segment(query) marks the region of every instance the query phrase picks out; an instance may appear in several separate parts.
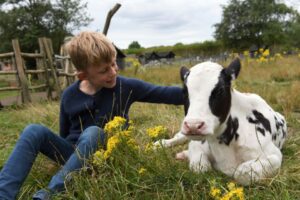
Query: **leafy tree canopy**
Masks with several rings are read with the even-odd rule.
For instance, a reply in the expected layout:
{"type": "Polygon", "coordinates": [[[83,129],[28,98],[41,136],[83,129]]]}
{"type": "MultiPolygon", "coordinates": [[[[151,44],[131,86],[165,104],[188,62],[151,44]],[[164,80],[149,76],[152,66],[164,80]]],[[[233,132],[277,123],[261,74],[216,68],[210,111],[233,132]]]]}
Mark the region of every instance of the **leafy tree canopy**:
{"type": "Polygon", "coordinates": [[[134,41],[130,43],[128,47],[128,49],[140,49],[141,47],[141,45],[137,42],[139,41],[134,41]]]}
{"type": "Polygon", "coordinates": [[[296,14],[298,15],[294,18],[293,19],[290,26],[288,27],[287,34],[289,36],[289,40],[286,45],[287,47],[291,47],[289,46],[300,48],[300,18],[300,14],[296,14]]]}
{"type": "Polygon", "coordinates": [[[267,45],[267,46],[276,45],[274,44],[282,45],[290,40],[288,32],[291,32],[291,27],[298,15],[297,11],[275,0],[230,0],[228,5],[223,6],[223,13],[221,22],[215,25],[215,39],[222,41],[225,47],[239,50],[248,48],[252,45],[256,45],[259,47],[267,45]]]}
{"type": "Polygon", "coordinates": [[[50,37],[53,42],[54,50],[57,52],[64,39],[65,36],[70,35],[72,31],[76,30],[83,26],[87,26],[92,19],[88,15],[86,11],[87,3],[83,3],[79,0],[57,0],[53,1],[49,0],[0,0],[0,42],[1,40],[0,51],[4,52],[12,50],[11,44],[11,40],[17,38],[20,40],[22,50],[29,52],[33,52],[38,49],[38,37],[50,37]]]}

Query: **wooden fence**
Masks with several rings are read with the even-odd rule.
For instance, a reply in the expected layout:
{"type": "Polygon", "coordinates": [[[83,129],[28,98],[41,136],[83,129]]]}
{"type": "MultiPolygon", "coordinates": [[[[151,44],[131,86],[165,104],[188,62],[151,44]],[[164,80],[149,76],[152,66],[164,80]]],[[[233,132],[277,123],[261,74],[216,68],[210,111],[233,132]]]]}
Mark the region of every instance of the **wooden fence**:
{"type": "MultiPolygon", "coordinates": [[[[39,48],[39,52],[35,53],[22,53],[20,47],[18,39],[12,40],[13,52],[5,53],[0,54],[0,59],[7,59],[11,60],[14,67],[11,71],[0,71],[0,77],[6,75],[15,75],[16,86],[0,87],[0,92],[9,91],[21,91],[21,99],[22,103],[28,103],[32,101],[31,94],[32,91],[40,89],[41,90],[46,91],[48,99],[53,99],[53,90],[55,91],[58,98],[59,98],[62,92],[62,87],[64,87],[61,82],[67,80],[67,85],[75,80],[75,74],[64,70],[65,67],[62,67],[62,70],[58,70],[55,64],[54,55],[52,45],[52,41],[47,38],[38,38],[39,48]],[[36,70],[29,70],[25,65],[25,58],[35,59],[36,63],[36,70]],[[32,86],[33,85],[29,84],[32,80],[30,78],[32,74],[36,74],[40,83],[40,84],[32,86]]],[[[64,59],[69,60],[68,55],[60,59],[64,59]]]]}

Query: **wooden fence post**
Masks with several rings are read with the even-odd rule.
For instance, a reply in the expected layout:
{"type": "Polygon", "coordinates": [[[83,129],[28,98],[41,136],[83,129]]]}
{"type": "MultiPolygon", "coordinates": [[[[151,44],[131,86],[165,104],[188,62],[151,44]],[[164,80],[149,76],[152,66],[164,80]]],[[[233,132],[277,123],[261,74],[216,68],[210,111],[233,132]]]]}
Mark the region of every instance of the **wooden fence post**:
{"type": "Polygon", "coordinates": [[[65,44],[61,45],[60,52],[60,56],[63,72],[64,73],[67,75],[62,77],[63,80],[62,87],[65,88],[71,84],[75,81],[75,76],[69,76],[66,74],[74,73],[74,70],[75,68],[73,64],[70,59],[70,57],[68,53],[66,48],[66,44],[71,40],[71,37],[67,37],[69,38],[65,38],[64,43],[65,44]]]}
{"type": "Polygon", "coordinates": [[[44,49],[48,63],[48,65],[51,70],[52,75],[54,79],[56,92],[57,93],[57,97],[60,98],[62,92],[59,79],[57,75],[57,72],[54,66],[53,61],[53,51],[51,41],[46,38],[42,38],[42,41],[44,49]]]}
{"type": "Polygon", "coordinates": [[[40,52],[43,56],[43,57],[39,62],[39,66],[40,64],[45,71],[45,75],[47,88],[47,98],[52,100],[53,99],[52,96],[52,88],[51,88],[49,76],[48,69],[46,62],[46,57],[44,49],[44,47],[43,43],[42,38],[38,38],[38,40],[40,52]]]}
{"type": "MultiPolygon", "coordinates": [[[[38,57],[40,58],[35,58],[36,66],[37,70],[44,70],[43,62],[43,58],[42,58],[38,57]]],[[[40,80],[45,80],[45,75],[43,74],[39,74],[37,75],[38,79],[38,80],[42,81],[40,80]]],[[[39,54],[39,53],[36,49],[35,54],[39,54]]]]}
{"type": "Polygon", "coordinates": [[[121,6],[121,4],[117,3],[108,13],[106,19],[105,25],[103,30],[103,34],[106,35],[107,35],[107,34],[110,24],[111,19],[113,16],[118,10],[121,6]]]}
{"type": "Polygon", "coordinates": [[[30,96],[28,84],[25,72],[25,66],[22,58],[21,53],[19,42],[17,39],[13,39],[12,42],[14,53],[15,54],[16,68],[18,73],[18,77],[20,82],[21,89],[22,103],[27,103],[31,102],[31,98],[30,96]]]}

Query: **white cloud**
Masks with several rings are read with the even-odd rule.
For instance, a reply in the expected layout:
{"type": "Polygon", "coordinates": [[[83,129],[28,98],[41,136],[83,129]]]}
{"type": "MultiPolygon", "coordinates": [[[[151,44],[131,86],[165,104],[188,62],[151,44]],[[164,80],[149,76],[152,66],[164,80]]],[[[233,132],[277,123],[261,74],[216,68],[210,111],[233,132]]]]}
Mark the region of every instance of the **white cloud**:
{"type": "Polygon", "coordinates": [[[115,44],[121,48],[127,48],[132,41],[137,41],[144,47],[163,45],[173,45],[178,42],[187,43],[200,42],[213,39],[214,30],[213,25],[220,22],[222,13],[221,4],[225,4],[227,0],[210,0],[206,1],[196,0],[126,0],[120,0],[116,2],[109,0],[88,0],[88,11],[90,15],[95,20],[87,27],[81,30],[87,30],[102,31],[103,29],[107,13],[116,3],[120,3],[122,5],[112,19],[108,32],[108,36],[115,44]]]}

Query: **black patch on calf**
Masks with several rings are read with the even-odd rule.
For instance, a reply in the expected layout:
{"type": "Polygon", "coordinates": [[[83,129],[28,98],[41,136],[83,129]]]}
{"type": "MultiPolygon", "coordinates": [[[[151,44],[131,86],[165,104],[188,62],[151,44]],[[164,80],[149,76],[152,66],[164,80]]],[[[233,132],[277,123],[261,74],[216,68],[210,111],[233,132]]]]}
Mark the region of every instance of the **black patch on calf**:
{"type": "Polygon", "coordinates": [[[239,122],[237,118],[233,118],[233,120],[231,116],[230,115],[227,121],[227,126],[224,132],[219,136],[218,135],[219,142],[220,144],[225,143],[227,145],[229,145],[233,139],[237,140],[239,136],[239,134],[237,132],[239,126],[239,122]]]}
{"type": "Polygon", "coordinates": [[[236,58],[231,62],[227,68],[222,69],[221,73],[220,73],[218,82],[215,87],[211,93],[209,100],[209,104],[212,112],[214,115],[218,116],[221,123],[223,123],[228,115],[231,105],[231,81],[237,78],[239,74],[241,68],[241,64],[239,58],[236,58]]]}
{"type": "Polygon", "coordinates": [[[284,129],[285,121],[283,120],[280,121],[276,116],[274,116],[276,128],[278,133],[279,130],[281,130],[283,134],[283,138],[287,137],[286,136],[286,133],[284,129]]]}
{"type": "Polygon", "coordinates": [[[256,130],[262,134],[264,137],[265,135],[265,131],[269,131],[267,132],[271,133],[271,127],[270,122],[266,117],[265,119],[264,115],[256,110],[253,110],[252,112],[254,116],[254,118],[248,117],[247,118],[250,124],[251,123],[257,125],[256,128],[256,130]],[[259,127],[260,124],[261,126],[262,124],[263,128],[259,127]]]}
{"type": "Polygon", "coordinates": [[[286,136],[286,132],[283,128],[282,131],[283,135],[282,138],[285,138],[286,136]]]}
{"type": "Polygon", "coordinates": [[[223,69],[220,74],[219,76],[218,83],[216,84],[214,89],[213,89],[209,98],[209,105],[211,110],[213,114],[219,118],[220,123],[222,123],[225,121],[230,109],[231,105],[231,81],[230,81],[225,73],[225,69],[223,69]]]}
{"type": "Polygon", "coordinates": [[[258,127],[256,127],[256,130],[262,134],[264,137],[265,135],[265,129],[258,127]]]}

